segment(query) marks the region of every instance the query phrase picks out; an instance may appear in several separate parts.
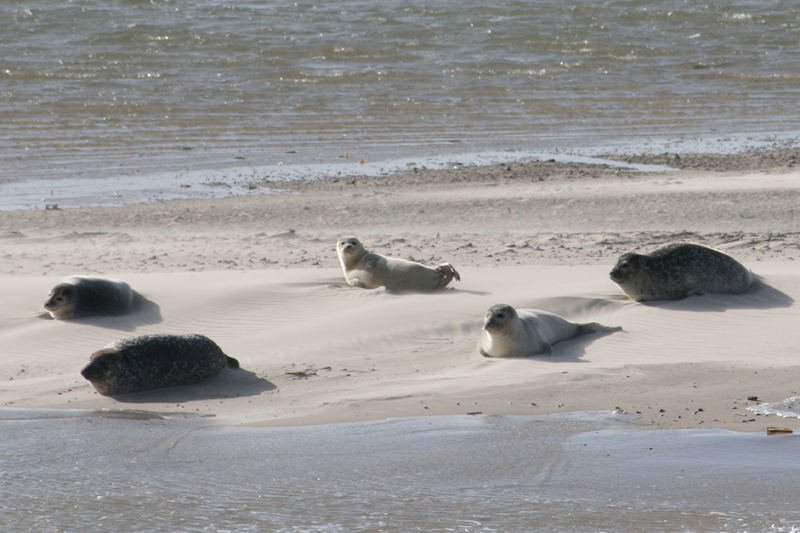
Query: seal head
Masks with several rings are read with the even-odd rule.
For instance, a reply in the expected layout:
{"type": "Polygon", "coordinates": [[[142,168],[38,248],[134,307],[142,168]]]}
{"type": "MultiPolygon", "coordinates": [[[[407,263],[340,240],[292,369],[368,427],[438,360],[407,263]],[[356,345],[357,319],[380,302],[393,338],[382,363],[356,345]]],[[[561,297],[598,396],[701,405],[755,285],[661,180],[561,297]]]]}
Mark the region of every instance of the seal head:
{"type": "Polygon", "coordinates": [[[355,264],[367,253],[363,245],[360,240],[354,237],[348,237],[337,242],[337,253],[342,267],[346,274],[347,268],[355,264]]]}
{"type": "Polygon", "coordinates": [[[54,286],[49,293],[46,300],[43,305],[44,309],[48,311],[53,318],[60,319],[68,318],[75,315],[77,304],[77,290],[74,285],[62,282],[54,286]]]}
{"type": "Polygon", "coordinates": [[[489,308],[485,317],[483,324],[483,329],[491,333],[499,333],[508,329],[510,324],[518,318],[517,312],[512,306],[505,304],[496,304],[489,308]]]}

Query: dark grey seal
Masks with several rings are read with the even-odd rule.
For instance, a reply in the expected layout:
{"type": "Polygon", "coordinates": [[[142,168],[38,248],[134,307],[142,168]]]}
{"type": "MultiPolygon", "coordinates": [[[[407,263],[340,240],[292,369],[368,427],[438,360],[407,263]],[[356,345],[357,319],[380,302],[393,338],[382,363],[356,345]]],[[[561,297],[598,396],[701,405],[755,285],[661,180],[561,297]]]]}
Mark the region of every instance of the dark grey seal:
{"type": "Polygon", "coordinates": [[[81,370],[82,376],[91,382],[95,389],[102,395],[113,395],[195,383],[215,376],[225,367],[238,368],[239,364],[237,360],[228,356],[210,338],[196,334],[186,335],[152,334],[119,340],[91,355],[89,364],[81,370]]]}
{"type": "Polygon", "coordinates": [[[126,314],[137,310],[145,300],[124,281],[90,276],[75,276],[64,279],[52,288],[43,306],[54,319],[71,319],[92,316],[105,316],[126,314]]]}
{"type": "Polygon", "coordinates": [[[638,301],[657,300],[676,300],[692,295],[700,295],[706,293],[742,293],[750,287],[753,281],[753,275],[748,269],[730,256],[716,249],[693,243],[674,243],[658,249],[648,254],[626,253],[620,256],[609,277],[631,298],[638,301]]]}

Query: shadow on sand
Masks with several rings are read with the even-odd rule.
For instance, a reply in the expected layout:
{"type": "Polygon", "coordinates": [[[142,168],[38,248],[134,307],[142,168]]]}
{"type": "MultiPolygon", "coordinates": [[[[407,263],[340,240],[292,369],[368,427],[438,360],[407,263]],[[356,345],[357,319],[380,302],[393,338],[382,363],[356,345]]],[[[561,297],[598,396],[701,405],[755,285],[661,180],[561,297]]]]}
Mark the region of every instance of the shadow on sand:
{"type": "Polygon", "coordinates": [[[234,398],[238,397],[257,396],[264,392],[275,390],[276,386],[268,380],[258,376],[252,372],[240,368],[238,369],[224,369],[216,376],[207,380],[194,384],[163,388],[133,393],[121,394],[112,396],[116,401],[130,403],[179,403],[191,401],[234,398]]]}

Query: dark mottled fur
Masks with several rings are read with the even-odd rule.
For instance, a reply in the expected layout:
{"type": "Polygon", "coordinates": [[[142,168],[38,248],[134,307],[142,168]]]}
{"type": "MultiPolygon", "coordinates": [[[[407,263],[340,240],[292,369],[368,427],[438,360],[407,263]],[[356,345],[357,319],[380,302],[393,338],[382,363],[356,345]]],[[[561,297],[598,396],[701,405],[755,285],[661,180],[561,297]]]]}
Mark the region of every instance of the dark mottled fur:
{"type": "Polygon", "coordinates": [[[154,334],[119,340],[108,347],[98,351],[91,355],[89,364],[81,370],[81,374],[90,381],[98,392],[105,395],[113,395],[195,383],[215,376],[226,366],[233,368],[239,368],[239,361],[224,354],[217,344],[203,335],[182,335],[154,334]]]}
{"type": "Polygon", "coordinates": [[[625,293],[633,299],[639,301],[680,299],[687,296],[707,293],[741,293],[748,289],[752,282],[752,275],[749,270],[733,258],[722,252],[702,245],[689,243],[675,243],[660,248],[648,254],[628,253],[621,255],[610,274],[610,278],[620,286],[625,293]]]}
{"type": "Polygon", "coordinates": [[[98,277],[82,276],[76,276],[64,280],[52,288],[43,307],[50,312],[54,318],[63,319],[68,319],[92,316],[105,316],[125,314],[137,310],[145,300],[125,282],[98,277]]]}

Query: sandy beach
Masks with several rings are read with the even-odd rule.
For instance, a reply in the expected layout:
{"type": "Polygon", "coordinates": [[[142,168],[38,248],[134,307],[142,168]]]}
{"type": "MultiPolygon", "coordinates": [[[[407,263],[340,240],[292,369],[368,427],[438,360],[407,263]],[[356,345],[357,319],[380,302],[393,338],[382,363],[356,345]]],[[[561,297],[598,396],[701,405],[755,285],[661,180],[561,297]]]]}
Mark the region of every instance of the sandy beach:
{"type": "Polygon", "coordinates": [[[536,161],[480,167],[454,166],[445,170],[414,169],[387,177],[254,184],[252,194],[222,199],[167,201],[118,207],[0,212],[0,282],[4,295],[0,310],[0,407],[64,409],[132,409],[162,412],[193,412],[232,425],[302,425],[424,415],[561,413],[586,410],[618,410],[639,416],[635,423],[658,428],[716,427],[752,431],[791,421],[753,415],[746,407],[799,395],[800,339],[796,301],[800,296],[800,149],[784,149],[733,155],[673,154],[627,157],[629,161],[669,164],[676,171],[647,173],[598,165],[536,161]],[[211,337],[243,366],[201,384],[113,398],[100,396],[79,373],[91,353],[118,338],[154,332],[201,333],[211,337]],[[607,276],[619,253],[649,250],[673,241],[693,241],[717,247],[736,257],[762,279],[753,292],[732,296],[711,295],[645,305],[629,301],[607,276]],[[622,332],[561,343],[550,357],[489,361],[476,352],[482,317],[488,307],[499,302],[550,310],[573,320],[623,326],[622,332]],[[336,239],[355,234],[374,252],[434,264],[447,260],[459,270],[463,278],[438,294],[404,295],[346,287],[334,250],[336,239]],[[44,320],[36,317],[51,285],[71,274],[96,274],[125,280],[159,307],[129,316],[75,321],[44,320]],[[261,195],[259,187],[279,188],[281,192],[261,195]]]}

